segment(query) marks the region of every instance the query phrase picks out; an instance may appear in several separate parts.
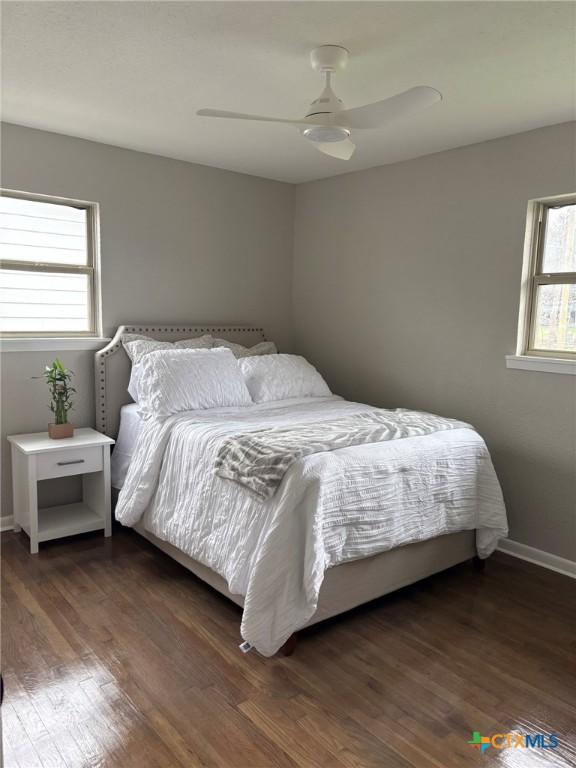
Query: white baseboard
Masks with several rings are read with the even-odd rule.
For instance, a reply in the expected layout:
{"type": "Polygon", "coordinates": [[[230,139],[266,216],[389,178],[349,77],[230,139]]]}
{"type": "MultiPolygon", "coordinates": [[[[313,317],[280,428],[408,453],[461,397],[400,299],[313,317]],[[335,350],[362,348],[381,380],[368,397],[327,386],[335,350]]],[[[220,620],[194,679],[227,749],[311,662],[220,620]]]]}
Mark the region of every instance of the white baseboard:
{"type": "Polygon", "coordinates": [[[0,532],[8,531],[13,529],[13,515],[5,516],[0,517],[0,532]]]}
{"type": "Polygon", "coordinates": [[[509,539],[502,539],[499,543],[498,550],[504,553],[554,571],[576,579],[576,562],[529,546],[509,539]]]}

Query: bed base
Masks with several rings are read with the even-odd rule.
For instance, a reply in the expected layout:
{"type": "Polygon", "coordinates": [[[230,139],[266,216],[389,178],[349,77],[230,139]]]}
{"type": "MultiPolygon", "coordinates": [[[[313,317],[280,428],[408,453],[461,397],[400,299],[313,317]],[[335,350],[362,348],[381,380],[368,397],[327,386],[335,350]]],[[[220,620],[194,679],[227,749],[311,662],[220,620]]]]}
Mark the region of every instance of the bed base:
{"type": "MultiPolygon", "coordinates": [[[[476,557],[475,531],[462,531],[399,547],[368,558],[347,562],[327,570],[320,592],[316,613],[305,626],[307,627],[340,614],[465,561],[474,560],[475,566],[482,570],[485,562],[476,557]]],[[[243,607],[243,596],[230,593],[226,582],[220,575],[190,557],[169,543],[161,540],[145,529],[140,521],[135,527],[136,531],[155,546],[189,570],[195,575],[239,606],[243,607]]],[[[287,656],[294,652],[297,641],[296,632],[285,643],[280,652],[287,656]]]]}

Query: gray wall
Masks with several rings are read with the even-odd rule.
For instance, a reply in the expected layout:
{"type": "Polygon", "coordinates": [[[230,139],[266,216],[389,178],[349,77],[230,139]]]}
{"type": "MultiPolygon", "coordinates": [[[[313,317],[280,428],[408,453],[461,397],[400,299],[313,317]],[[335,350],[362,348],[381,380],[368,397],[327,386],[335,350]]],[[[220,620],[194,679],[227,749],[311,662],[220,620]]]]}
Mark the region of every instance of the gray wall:
{"type": "Polygon", "coordinates": [[[295,264],[293,291],[296,347],[322,369],[336,393],[388,407],[402,406],[432,411],[473,422],[488,442],[506,498],[512,539],[567,558],[576,559],[576,380],[575,376],[505,369],[505,355],[515,351],[526,205],[530,198],[576,191],[573,124],[564,124],[413,160],[298,186],[296,196],[295,235],[295,264]]]}
{"type": "MultiPolygon", "coordinates": [[[[101,213],[102,282],[104,333],[110,335],[120,323],[141,321],[176,322],[256,323],[283,348],[289,348],[292,340],[290,300],[294,188],[290,185],[11,125],[3,125],[1,180],[3,187],[99,202],[101,213]]],[[[31,380],[56,353],[47,352],[15,353],[2,353],[2,450],[3,456],[2,515],[11,515],[11,497],[6,434],[43,430],[50,419],[45,388],[41,382],[31,380]]],[[[77,405],[72,419],[79,425],[93,424],[93,352],[57,352],[58,356],[76,373],[77,405]]]]}

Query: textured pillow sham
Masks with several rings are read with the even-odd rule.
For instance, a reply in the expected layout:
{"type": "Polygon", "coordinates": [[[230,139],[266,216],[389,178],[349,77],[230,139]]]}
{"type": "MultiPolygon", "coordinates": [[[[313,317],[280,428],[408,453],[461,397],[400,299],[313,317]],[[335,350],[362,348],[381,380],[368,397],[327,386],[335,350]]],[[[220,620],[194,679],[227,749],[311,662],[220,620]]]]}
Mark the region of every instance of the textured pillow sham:
{"type": "Polygon", "coordinates": [[[186,348],[190,349],[195,348],[211,349],[213,345],[213,339],[211,335],[204,335],[200,337],[180,340],[175,342],[161,341],[143,335],[133,334],[123,334],[121,340],[125,350],[131,360],[133,366],[141,362],[142,358],[147,354],[153,351],[163,350],[175,348],[186,348]]]}
{"type": "Polygon", "coordinates": [[[278,350],[274,342],[268,341],[261,342],[251,347],[247,347],[240,344],[221,339],[214,339],[213,342],[215,348],[226,348],[231,350],[236,358],[239,359],[251,356],[257,356],[277,354],[278,350]]]}
{"type": "Polygon", "coordinates": [[[330,396],[331,392],[320,373],[304,357],[288,354],[273,355],[257,357],[249,357],[239,360],[239,365],[251,396],[254,402],[259,403],[293,398],[330,396]]]}
{"type": "Polygon", "coordinates": [[[171,415],[185,411],[223,407],[246,406],[252,405],[252,401],[238,364],[232,353],[225,349],[214,350],[206,349],[173,349],[153,351],[143,357],[141,364],[142,374],[140,386],[139,412],[143,419],[155,419],[162,421],[171,415]]]}
{"type": "MultiPolygon", "coordinates": [[[[130,371],[130,380],[128,383],[128,393],[135,403],[139,403],[146,384],[144,377],[144,369],[142,366],[142,357],[140,362],[133,365],[130,371]]],[[[206,350],[197,347],[189,349],[189,352],[203,352],[206,350]]],[[[171,344],[167,349],[177,348],[171,344]]],[[[150,352],[158,352],[159,350],[150,349],[150,352]]]]}

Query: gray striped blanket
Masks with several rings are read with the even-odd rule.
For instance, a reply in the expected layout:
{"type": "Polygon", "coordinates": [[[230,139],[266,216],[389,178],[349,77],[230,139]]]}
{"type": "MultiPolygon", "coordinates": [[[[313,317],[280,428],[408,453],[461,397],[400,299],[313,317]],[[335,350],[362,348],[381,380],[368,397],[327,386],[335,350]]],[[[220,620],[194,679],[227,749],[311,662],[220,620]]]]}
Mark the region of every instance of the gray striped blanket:
{"type": "Polygon", "coordinates": [[[434,432],[464,428],[473,429],[469,424],[423,412],[402,409],[392,410],[377,409],[373,411],[334,420],[279,429],[271,428],[235,434],[225,439],[219,448],[215,463],[215,471],[218,476],[237,482],[263,500],[272,497],[290,466],[300,458],[316,453],[332,451],[342,448],[430,434],[434,432]]]}

